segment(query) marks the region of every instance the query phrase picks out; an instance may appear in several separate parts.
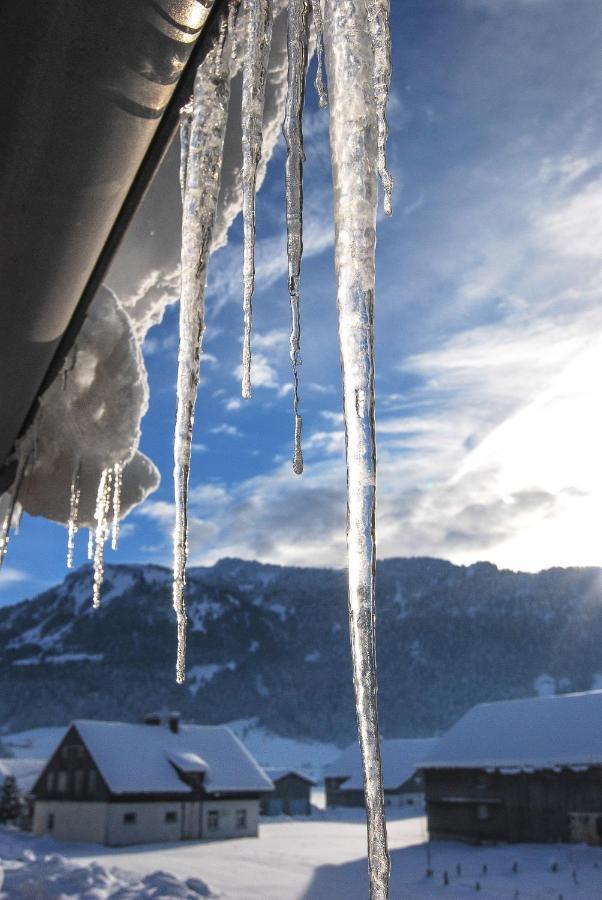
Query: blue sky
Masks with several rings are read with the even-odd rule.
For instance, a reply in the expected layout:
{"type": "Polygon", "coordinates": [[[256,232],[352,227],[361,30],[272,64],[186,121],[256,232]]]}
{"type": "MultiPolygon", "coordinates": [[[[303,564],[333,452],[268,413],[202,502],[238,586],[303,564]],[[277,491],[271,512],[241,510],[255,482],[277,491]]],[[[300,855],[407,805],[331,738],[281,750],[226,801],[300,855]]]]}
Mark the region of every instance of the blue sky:
{"type": "MultiPolygon", "coordinates": [[[[437,555],[463,564],[486,558],[506,567],[534,570],[553,565],[601,563],[600,519],[602,507],[600,386],[602,382],[602,149],[601,83],[602,5],[592,0],[394,0],[392,15],[394,76],[390,112],[390,159],[395,178],[394,217],[379,223],[376,336],[379,443],[379,556],[437,555]]],[[[227,244],[211,261],[207,302],[208,324],[197,414],[192,478],[191,563],[204,565],[227,554],[298,565],[344,565],[345,481],[333,263],[327,111],[320,111],[310,88],[306,120],[306,254],[302,274],[302,354],[301,387],[306,473],[299,479],[291,471],[292,424],[288,346],[289,317],[284,234],[283,147],[279,144],[258,199],[258,273],[255,303],[254,394],[250,402],[239,401],[241,228],[237,219],[227,244]]],[[[107,551],[107,561],[171,562],[172,448],[177,345],[177,307],[172,305],[144,345],[152,397],[140,445],[161,469],[162,487],[125,521],[119,552],[107,551]]],[[[137,292],[144,278],[152,289],[173,291],[179,194],[173,153],[154,185],[107,280],[119,295],[137,292]]],[[[0,579],[0,603],[30,596],[64,577],[65,529],[25,516],[0,579]]],[[[85,560],[85,535],[80,535],[75,564],[85,560]]]]}

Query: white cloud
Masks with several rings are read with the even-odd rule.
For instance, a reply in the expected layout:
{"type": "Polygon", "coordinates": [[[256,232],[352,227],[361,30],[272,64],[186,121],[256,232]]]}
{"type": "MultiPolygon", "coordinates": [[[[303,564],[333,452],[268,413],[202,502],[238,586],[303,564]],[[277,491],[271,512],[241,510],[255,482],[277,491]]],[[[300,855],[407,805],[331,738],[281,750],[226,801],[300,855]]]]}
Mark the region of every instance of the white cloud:
{"type": "Polygon", "coordinates": [[[0,587],[4,587],[25,581],[31,578],[29,574],[15,568],[9,567],[3,567],[0,576],[0,587]]]}
{"type": "Polygon", "coordinates": [[[241,431],[235,426],[227,423],[223,423],[218,426],[209,429],[210,433],[215,434],[222,434],[234,437],[241,437],[242,435],[241,431]]]}

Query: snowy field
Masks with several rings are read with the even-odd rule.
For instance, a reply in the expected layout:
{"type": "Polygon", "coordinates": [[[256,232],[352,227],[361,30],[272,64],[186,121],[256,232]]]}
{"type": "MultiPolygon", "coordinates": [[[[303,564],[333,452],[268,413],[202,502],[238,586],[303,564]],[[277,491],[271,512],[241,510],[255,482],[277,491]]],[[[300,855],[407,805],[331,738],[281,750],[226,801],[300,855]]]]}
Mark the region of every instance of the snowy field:
{"type": "MultiPolygon", "coordinates": [[[[242,900],[367,900],[365,825],[357,813],[335,817],[319,811],[312,819],[262,821],[260,837],[209,843],[188,843],[149,845],[119,850],[90,845],[67,844],[0,830],[0,849],[4,870],[4,886],[0,893],[1,900],[45,900],[49,898],[97,900],[108,898],[184,898],[192,900],[202,895],[242,900]]],[[[426,875],[425,821],[421,817],[389,821],[389,835],[393,869],[391,898],[447,898],[480,897],[498,900],[571,900],[600,900],[602,896],[602,849],[582,846],[523,845],[476,848],[454,843],[436,843],[431,846],[432,877],[426,875]],[[446,871],[449,884],[444,885],[446,871]]]]}

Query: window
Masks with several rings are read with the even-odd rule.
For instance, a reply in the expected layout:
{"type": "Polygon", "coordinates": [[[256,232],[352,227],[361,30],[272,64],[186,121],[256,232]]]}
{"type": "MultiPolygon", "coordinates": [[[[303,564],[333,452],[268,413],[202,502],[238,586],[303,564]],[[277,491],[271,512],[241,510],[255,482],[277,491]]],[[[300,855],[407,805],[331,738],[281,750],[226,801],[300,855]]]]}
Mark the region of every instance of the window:
{"type": "Polygon", "coordinates": [[[490,814],[489,807],[484,804],[479,804],[477,807],[477,816],[479,820],[483,821],[489,819],[490,814]]]}
{"type": "Polygon", "coordinates": [[[89,794],[94,794],[96,790],[97,781],[96,776],[96,771],[91,769],[88,773],[88,777],[87,790],[89,794]]]}
{"type": "Polygon", "coordinates": [[[60,792],[66,792],[67,790],[68,782],[67,771],[59,771],[58,773],[57,790],[60,792]]]}
{"type": "Polygon", "coordinates": [[[52,831],[54,829],[55,817],[53,813],[49,813],[47,817],[47,829],[48,831],[52,831]]]}
{"type": "Polygon", "coordinates": [[[133,812],[128,812],[123,814],[123,824],[135,824],[137,820],[137,815],[133,812]]]}
{"type": "Polygon", "coordinates": [[[49,792],[54,792],[55,788],[55,771],[48,771],[46,778],[46,787],[49,792]]]}
{"type": "Polygon", "coordinates": [[[245,829],[247,826],[247,809],[237,809],[235,817],[235,824],[237,829],[245,829]]]}
{"type": "Polygon", "coordinates": [[[209,810],[207,818],[207,827],[208,831],[217,831],[219,828],[219,814],[218,810],[209,810]]]}
{"type": "Polygon", "coordinates": [[[83,793],[84,779],[84,775],[85,773],[81,770],[76,770],[74,777],[74,791],[76,795],[80,795],[83,793]]]}
{"type": "Polygon", "coordinates": [[[178,819],[177,812],[173,811],[167,811],[165,814],[165,822],[168,823],[174,823],[178,821],[178,819]]]}
{"type": "Polygon", "coordinates": [[[60,754],[62,759],[67,759],[69,751],[68,745],[64,745],[61,749],[61,750],[60,754]]]}

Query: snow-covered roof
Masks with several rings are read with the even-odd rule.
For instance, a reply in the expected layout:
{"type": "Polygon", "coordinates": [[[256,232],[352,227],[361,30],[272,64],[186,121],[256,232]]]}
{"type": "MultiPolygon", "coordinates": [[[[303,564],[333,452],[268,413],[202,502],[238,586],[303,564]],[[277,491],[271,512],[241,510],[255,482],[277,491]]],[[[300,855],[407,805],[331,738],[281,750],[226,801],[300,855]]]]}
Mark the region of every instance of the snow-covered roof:
{"type": "Polygon", "coordinates": [[[21,793],[28,793],[39,776],[46,764],[47,759],[27,758],[0,758],[0,784],[7,775],[13,775],[16,779],[18,787],[21,793]]]}
{"type": "Polygon", "coordinates": [[[205,771],[203,786],[208,793],[264,792],[273,790],[273,784],[241,742],[226,726],[180,725],[176,734],[164,726],[110,722],[76,720],[73,724],[87,747],[112,793],[185,793],[192,790],[178,775],[173,763],[181,769],[188,762],[187,771],[205,771]]]}
{"type": "MultiPolygon", "coordinates": [[[[436,737],[426,739],[391,739],[381,741],[381,750],[383,769],[383,782],[385,790],[395,790],[412,777],[424,758],[433,750],[438,742],[436,737]]],[[[342,785],[343,789],[358,790],[363,789],[363,781],[360,751],[358,743],[354,743],[347,748],[338,759],[326,767],[325,772],[326,777],[348,777],[342,785]]]]}
{"type": "Polygon", "coordinates": [[[315,785],[315,781],[306,774],[298,769],[282,767],[267,767],[263,766],[264,770],[269,777],[274,783],[289,775],[294,775],[312,785],[315,785]]]}
{"type": "Polygon", "coordinates": [[[449,730],[423,764],[423,768],[501,768],[506,770],[551,768],[561,766],[602,764],[602,690],[583,693],[480,704],[470,710],[449,730]]]}
{"type": "Polygon", "coordinates": [[[189,751],[174,751],[167,754],[171,763],[184,773],[203,773],[207,771],[208,767],[207,763],[197,754],[189,751]]]}

